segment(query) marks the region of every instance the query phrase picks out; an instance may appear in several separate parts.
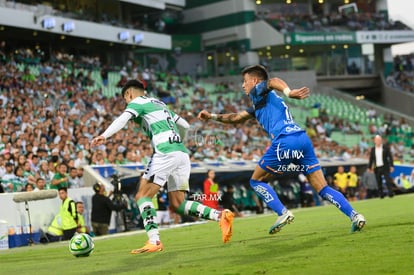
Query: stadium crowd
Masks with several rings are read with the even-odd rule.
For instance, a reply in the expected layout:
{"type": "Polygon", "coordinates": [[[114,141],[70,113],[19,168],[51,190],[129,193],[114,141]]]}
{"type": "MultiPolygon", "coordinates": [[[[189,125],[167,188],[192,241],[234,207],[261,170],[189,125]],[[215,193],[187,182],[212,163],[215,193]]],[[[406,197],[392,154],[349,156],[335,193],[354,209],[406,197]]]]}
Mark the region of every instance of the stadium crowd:
{"type": "Polygon", "coordinates": [[[168,13],[164,12],[135,10],[131,11],[132,16],[128,16],[128,12],[120,14],[118,5],[102,5],[98,2],[92,5],[87,2],[81,2],[77,1],[72,3],[68,2],[64,3],[57,1],[48,2],[42,1],[30,1],[30,4],[20,3],[20,1],[12,1],[0,0],[0,6],[33,12],[40,17],[43,14],[47,14],[86,21],[95,22],[107,25],[158,32],[163,33],[167,31],[167,26],[180,18],[181,14],[182,13],[170,11],[168,13]]]}
{"type": "Polygon", "coordinates": [[[279,31],[284,33],[297,32],[324,32],[347,31],[355,31],[390,30],[407,30],[410,28],[398,21],[387,20],[383,14],[370,12],[342,13],[335,11],[332,12],[328,15],[306,14],[289,14],[284,13],[280,11],[268,12],[262,16],[270,24],[279,31]]]}
{"type": "MultiPolygon", "coordinates": [[[[104,79],[92,79],[91,74],[92,69],[99,70],[103,68],[98,57],[72,56],[62,52],[55,52],[48,62],[30,63],[38,58],[42,58],[42,52],[29,49],[21,49],[16,51],[2,51],[2,61],[0,67],[0,120],[0,177],[5,192],[13,192],[43,187],[36,186],[39,178],[45,180],[45,188],[50,188],[54,177],[61,173],[60,177],[68,176],[67,183],[68,187],[82,186],[83,165],[119,164],[132,163],[145,165],[153,153],[147,137],[134,126],[123,130],[109,140],[107,145],[91,149],[89,143],[92,137],[101,132],[124,110],[124,102],[117,97],[104,97],[100,90],[87,91],[86,87],[97,81],[104,85],[104,79]],[[37,64],[38,73],[32,72],[27,64],[37,64]],[[59,173],[57,169],[62,162],[65,166],[59,173]],[[71,68],[71,64],[76,64],[77,68],[71,68]]],[[[245,107],[247,99],[232,82],[215,85],[215,100],[192,76],[158,72],[141,68],[132,62],[128,62],[126,66],[118,72],[126,78],[137,77],[146,83],[148,92],[151,96],[160,97],[192,125],[186,139],[186,145],[191,150],[191,161],[213,162],[231,160],[248,160],[257,161],[263,153],[260,144],[269,144],[268,138],[252,121],[236,128],[213,122],[200,122],[195,115],[204,108],[217,113],[236,112],[245,107]],[[230,93],[235,94],[232,99],[223,95],[230,93]],[[184,100],[188,100],[191,104],[182,104],[184,100]]],[[[368,140],[364,140],[360,145],[353,148],[343,147],[329,137],[332,131],[359,132],[359,125],[350,125],[334,117],[329,118],[321,111],[319,116],[307,120],[307,131],[313,140],[317,154],[321,157],[367,157],[368,140]]]]}
{"type": "Polygon", "coordinates": [[[406,91],[410,93],[414,93],[414,81],[413,54],[410,54],[402,56],[399,55],[394,57],[393,63],[394,67],[392,72],[386,77],[386,83],[391,86],[398,89],[406,91]]]}

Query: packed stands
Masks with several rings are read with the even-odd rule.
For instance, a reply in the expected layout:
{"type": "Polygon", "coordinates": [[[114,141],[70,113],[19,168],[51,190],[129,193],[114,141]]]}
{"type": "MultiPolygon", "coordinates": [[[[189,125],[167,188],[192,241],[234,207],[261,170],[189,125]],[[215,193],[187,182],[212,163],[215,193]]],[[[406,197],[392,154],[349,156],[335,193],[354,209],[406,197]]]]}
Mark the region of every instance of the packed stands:
{"type": "Polygon", "coordinates": [[[273,3],[269,4],[263,4],[259,9],[257,15],[259,19],[263,19],[279,31],[284,33],[305,31],[306,32],[330,32],[353,31],[366,30],[364,31],[379,30],[409,30],[410,28],[401,22],[387,19],[384,15],[378,12],[373,12],[369,10],[364,10],[348,12],[340,12],[337,6],[332,5],[330,11],[324,14],[315,12],[309,13],[309,8],[307,3],[297,3],[293,6],[285,5],[281,3],[273,3]]]}
{"type": "Polygon", "coordinates": [[[410,93],[414,93],[414,77],[413,58],[413,54],[402,56],[398,56],[394,57],[394,68],[392,72],[385,78],[386,84],[394,88],[409,92],[410,93]]]}
{"type": "MultiPolygon", "coordinates": [[[[30,49],[22,49],[2,62],[0,86],[1,90],[0,102],[3,107],[0,112],[2,126],[0,148],[4,165],[10,161],[15,167],[20,157],[32,162],[33,156],[47,162],[52,173],[57,162],[64,161],[68,162],[70,167],[81,168],[85,164],[126,163],[141,163],[145,165],[152,153],[146,137],[134,127],[118,133],[107,145],[93,151],[88,145],[91,137],[103,131],[115,117],[123,111],[124,103],[116,98],[119,89],[119,83],[122,78],[138,77],[145,82],[150,95],[159,97],[190,122],[192,127],[187,138],[187,146],[191,152],[192,162],[203,161],[249,160],[257,161],[263,153],[264,144],[269,144],[265,134],[259,127],[252,127],[256,122],[249,122],[236,128],[228,125],[211,122],[204,123],[197,120],[196,115],[201,109],[207,109],[217,113],[236,112],[245,108],[248,100],[234,83],[221,83],[216,85],[203,81],[196,81],[187,75],[158,72],[151,69],[141,68],[133,64],[119,70],[110,70],[106,85],[101,76],[102,67],[97,57],[71,56],[57,52],[50,62],[33,62],[35,55],[22,56],[18,53],[31,53],[30,49]],[[130,135],[137,138],[124,138],[130,135]]],[[[319,157],[347,156],[367,157],[367,147],[372,144],[370,137],[376,133],[388,136],[390,142],[395,145],[395,154],[406,160],[412,159],[413,133],[412,127],[406,123],[383,115],[376,115],[374,110],[368,110],[338,98],[321,94],[316,94],[302,101],[287,100],[290,104],[295,119],[305,128],[313,139],[319,157]]],[[[35,177],[38,167],[32,164],[32,172],[35,177]]]]}
{"type": "Polygon", "coordinates": [[[114,2],[110,4],[97,2],[93,5],[83,2],[64,3],[57,1],[52,1],[48,2],[42,1],[31,1],[31,4],[26,4],[21,1],[12,1],[0,0],[0,7],[4,7],[33,12],[39,16],[46,14],[51,15],[94,22],[106,25],[151,31],[162,33],[168,32],[168,26],[174,22],[179,20],[181,15],[180,11],[170,10],[166,11],[139,5],[133,5],[128,3],[118,2],[114,2]]]}

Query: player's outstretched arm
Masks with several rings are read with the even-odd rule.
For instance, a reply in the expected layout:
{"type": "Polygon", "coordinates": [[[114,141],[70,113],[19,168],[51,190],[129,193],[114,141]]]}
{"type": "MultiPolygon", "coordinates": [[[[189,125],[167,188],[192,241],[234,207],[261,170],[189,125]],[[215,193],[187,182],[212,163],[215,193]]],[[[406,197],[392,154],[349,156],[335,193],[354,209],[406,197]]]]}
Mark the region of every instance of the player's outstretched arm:
{"type": "Polygon", "coordinates": [[[107,138],[111,137],[111,136],[119,131],[123,128],[125,127],[128,122],[132,117],[132,115],[130,112],[124,111],[118,118],[114,120],[108,128],[100,135],[92,139],[91,144],[92,147],[98,146],[104,144],[107,138]]]}
{"type": "Polygon", "coordinates": [[[284,80],[275,77],[268,80],[268,88],[270,89],[274,89],[282,92],[287,96],[291,98],[300,99],[304,99],[310,96],[310,89],[306,87],[304,87],[297,89],[293,89],[291,90],[288,85],[284,80]]]}
{"type": "Polygon", "coordinates": [[[301,87],[303,88],[296,89],[292,89],[289,94],[290,99],[291,98],[300,99],[304,99],[308,97],[309,97],[310,93],[310,89],[306,87],[301,87]]]}
{"type": "Polygon", "coordinates": [[[242,111],[237,113],[221,114],[212,114],[205,110],[202,110],[198,115],[197,117],[202,121],[213,120],[219,121],[225,123],[231,124],[235,124],[243,122],[253,118],[247,111],[242,111]]]}

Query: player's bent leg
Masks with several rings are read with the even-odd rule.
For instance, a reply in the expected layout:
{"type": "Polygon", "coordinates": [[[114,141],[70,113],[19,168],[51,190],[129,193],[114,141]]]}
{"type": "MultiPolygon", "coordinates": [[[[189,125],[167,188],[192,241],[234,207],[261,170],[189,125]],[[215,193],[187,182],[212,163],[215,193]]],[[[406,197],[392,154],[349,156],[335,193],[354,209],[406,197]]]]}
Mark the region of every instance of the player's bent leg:
{"type": "Polygon", "coordinates": [[[219,221],[220,219],[220,211],[217,210],[204,205],[198,202],[184,199],[184,191],[173,191],[169,193],[170,204],[171,210],[181,215],[189,215],[205,219],[219,221]]]}
{"type": "Polygon", "coordinates": [[[270,174],[258,165],[257,165],[250,180],[250,185],[255,192],[268,207],[270,208],[280,216],[284,214],[287,210],[286,208],[279,199],[277,194],[274,189],[262,180],[268,179],[270,174]]]}
{"type": "Polygon", "coordinates": [[[234,215],[230,210],[226,209],[222,211],[215,209],[209,207],[198,202],[194,201],[185,200],[184,191],[173,191],[169,192],[170,204],[171,209],[177,213],[181,215],[189,215],[205,219],[211,220],[218,221],[222,232],[222,237],[224,244],[230,241],[232,234],[232,230],[234,215]]]}
{"type": "Polygon", "coordinates": [[[352,226],[351,230],[352,232],[359,231],[363,228],[366,223],[366,221],[364,217],[353,209],[353,208],[347,200],[343,195],[343,194],[328,186],[321,170],[317,170],[307,175],[306,176],[310,184],[312,185],[322,198],[328,201],[334,205],[342,212],[349,217],[352,222],[352,226]]]}
{"type": "Polygon", "coordinates": [[[273,225],[269,228],[269,234],[274,234],[280,231],[282,227],[294,221],[294,216],[282,203],[279,199],[277,194],[274,189],[262,180],[268,179],[271,173],[269,173],[259,166],[256,166],[255,170],[250,181],[250,185],[255,192],[269,208],[276,212],[279,216],[273,225]]]}

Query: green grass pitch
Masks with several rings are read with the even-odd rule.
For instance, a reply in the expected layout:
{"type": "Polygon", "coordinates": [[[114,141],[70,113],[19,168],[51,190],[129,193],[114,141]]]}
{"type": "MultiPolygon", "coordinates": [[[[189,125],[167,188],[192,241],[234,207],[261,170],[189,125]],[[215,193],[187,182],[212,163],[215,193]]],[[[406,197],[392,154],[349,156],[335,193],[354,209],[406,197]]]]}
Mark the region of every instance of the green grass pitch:
{"type": "Polygon", "coordinates": [[[293,209],[296,218],[294,223],[288,225],[275,235],[269,235],[267,231],[277,216],[268,214],[235,219],[233,237],[230,243],[224,245],[221,241],[221,233],[216,222],[210,222],[177,228],[161,230],[161,237],[165,250],[157,253],[134,255],[129,254],[130,250],[142,246],[147,239],[145,233],[137,232],[104,238],[95,238],[95,249],[90,257],[76,258],[69,253],[67,242],[16,248],[0,251],[0,274],[178,274],[345,274],[414,274],[414,193],[391,198],[366,200],[353,203],[354,208],[366,216],[367,224],[362,232],[350,233],[351,222],[332,205],[311,208],[293,209]]]}

